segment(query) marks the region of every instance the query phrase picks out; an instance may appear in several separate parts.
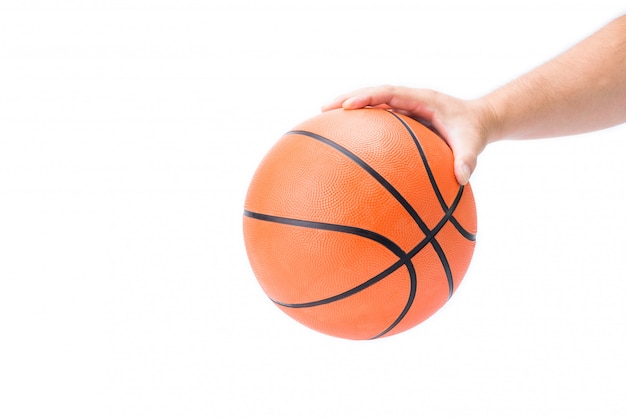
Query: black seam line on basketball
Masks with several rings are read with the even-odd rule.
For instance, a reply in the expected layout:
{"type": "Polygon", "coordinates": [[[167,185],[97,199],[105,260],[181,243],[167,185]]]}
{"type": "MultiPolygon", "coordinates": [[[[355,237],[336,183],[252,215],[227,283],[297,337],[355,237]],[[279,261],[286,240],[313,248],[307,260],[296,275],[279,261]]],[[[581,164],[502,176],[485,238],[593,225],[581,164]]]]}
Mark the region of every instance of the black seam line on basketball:
{"type": "Polygon", "coordinates": [[[383,331],[369,339],[376,339],[382,337],[393,329],[402,321],[409,311],[413,304],[417,291],[417,277],[414,266],[410,258],[408,258],[408,262],[404,263],[409,273],[410,279],[410,287],[409,296],[407,301],[402,311],[390,326],[389,326],[383,331]]]}
{"type": "MultiPolygon", "coordinates": [[[[407,314],[415,298],[417,286],[417,275],[411,259],[406,252],[403,251],[401,247],[386,237],[373,231],[368,230],[356,227],[290,218],[270,215],[244,210],[244,216],[259,220],[300,227],[346,233],[355,235],[370,239],[382,245],[396,255],[400,260],[404,260],[399,267],[403,264],[406,265],[410,279],[410,290],[408,299],[402,311],[396,319],[390,326],[373,338],[377,338],[385,334],[395,327],[407,314]]],[[[281,306],[295,308],[301,308],[322,305],[346,298],[374,284],[373,282],[363,287],[373,279],[371,279],[356,287],[329,298],[314,302],[295,304],[286,303],[274,300],[270,298],[273,302],[281,306]]],[[[389,274],[386,274],[379,278],[376,282],[381,280],[389,274]]]]}
{"type": "MultiPolygon", "coordinates": [[[[384,246],[401,259],[405,259],[404,265],[405,265],[409,274],[410,287],[408,299],[402,311],[391,324],[384,330],[370,339],[376,339],[382,337],[398,325],[404,318],[410,309],[414,301],[417,291],[417,275],[411,258],[396,244],[392,241],[378,233],[360,228],[334,224],[268,215],[244,210],[244,216],[259,220],[301,227],[347,233],[353,234],[374,240],[384,246]]],[[[334,302],[336,297],[343,296],[342,299],[364,290],[358,287],[331,298],[325,299],[325,303],[329,303],[334,302]]],[[[311,307],[305,304],[300,304],[296,306],[292,304],[286,304],[269,298],[275,303],[281,306],[288,307],[311,307]]]]}
{"type": "Polygon", "coordinates": [[[393,185],[390,184],[384,177],[358,156],[346,148],[335,142],[318,134],[312,132],[300,130],[295,130],[287,133],[287,134],[303,135],[321,142],[335,149],[343,154],[358,165],[383,186],[404,208],[414,220],[423,233],[426,234],[430,231],[428,227],[415,210],[410,204],[393,185]]]}
{"type": "Polygon", "coordinates": [[[462,227],[456,218],[452,217],[450,221],[455,227],[460,234],[468,240],[471,241],[476,241],[476,234],[474,234],[468,231],[462,227]]]}
{"type": "MultiPolygon", "coordinates": [[[[377,181],[400,203],[413,219],[421,230],[427,236],[432,232],[420,217],[417,212],[398,190],[373,168],[358,156],[343,146],[327,138],[312,132],[300,130],[295,130],[287,133],[288,134],[302,135],[321,142],[339,151],[358,165],[377,181]]],[[[449,287],[449,298],[454,291],[454,282],[449,265],[444,253],[433,234],[429,242],[430,242],[439,257],[446,276],[449,287]]],[[[454,211],[454,209],[450,212],[450,216],[446,216],[450,208],[443,202],[442,207],[447,219],[451,218],[454,211]]],[[[464,188],[460,185],[458,196],[462,195],[464,188]]],[[[409,130],[409,131],[414,138],[414,134],[409,130]]],[[[423,163],[427,166],[427,161],[423,163]]],[[[435,180],[433,176],[431,182],[435,180]]],[[[429,172],[429,167],[426,167],[429,172]]]]}
{"type": "Polygon", "coordinates": [[[364,237],[374,241],[382,245],[399,257],[407,255],[402,248],[388,238],[376,232],[357,227],[314,221],[305,220],[285,217],[270,215],[254,212],[244,209],[244,216],[260,220],[300,227],[340,232],[351,234],[364,237]]]}
{"type": "MultiPolygon", "coordinates": [[[[377,283],[385,278],[407,263],[420,251],[427,245],[432,242],[434,237],[448,221],[454,211],[458,205],[462,194],[462,190],[460,190],[451,206],[449,210],[434,228],[426,235],[424,239],[397,261],[386,269],[380,273],[352,289],[337,295],[327,298],[315,301],[300,303],[288,303],[272,300],[275,303],[281,306],[289,308],[305,308],[327,304],[346,298],[363,290],[377,283]]],[[[273,218],[277,221],[283,219],[291,219],[285,218],[273,217],[269,215],[258,214],[245,210],[243,215],[251,217],[254,213],[257,220],[259,215],[266,220],[273,218]]]]}
{"type": "MultiPolygon", "coordinates": [[[[388,112],[401,123],[413,139],[428,176],[429,180],[439,202],[444,212],[448,210],[448,207],[438,186],[431,168],[422,146],[417,136],[411,127],[397,114],[390,112],[388,112]]],[[[462,236],[471,241],[476,241],[476,236],[462,227],[456,218],[452,217],[451,222],[462,236]]],[[[460,187],[463,188],[462,184],[460,187]]]]}

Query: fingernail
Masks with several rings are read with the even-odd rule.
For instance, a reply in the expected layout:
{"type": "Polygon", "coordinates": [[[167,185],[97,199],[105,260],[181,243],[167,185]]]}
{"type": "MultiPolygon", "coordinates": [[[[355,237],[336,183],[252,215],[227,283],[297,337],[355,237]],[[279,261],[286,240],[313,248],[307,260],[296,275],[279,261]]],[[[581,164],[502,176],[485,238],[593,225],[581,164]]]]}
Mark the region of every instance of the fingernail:
{"type": "Polygon", "coordinates": [[[342,107],[345,108],[349,108],[350,105],[353,101],[353,99],[348,99],[346,100],[342,103],[342,107]]]}
{"type": "Polygon", "coordinates": [[[464,163],[458,167],[457,174],[457,180],[461,185],[465,185],[468,181],[470,177],[471,173],[471,171],[468,165],[464,163]]]}

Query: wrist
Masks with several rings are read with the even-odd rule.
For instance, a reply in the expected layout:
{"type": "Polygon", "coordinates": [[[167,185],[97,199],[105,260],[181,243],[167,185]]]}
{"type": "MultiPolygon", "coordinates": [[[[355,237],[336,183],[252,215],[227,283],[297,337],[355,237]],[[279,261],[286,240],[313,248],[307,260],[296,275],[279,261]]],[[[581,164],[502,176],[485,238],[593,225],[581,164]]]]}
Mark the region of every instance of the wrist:
{"type": "Polygon", "coordinates": [[[477,124],[479,131],[479,136],[484,140],[484,146],[504,138],[501,125],[501,115],[498,115],[497,108],[488,96],[487,96],[470,103],[474,110],[475,116],[477,120],[477,124]]]}

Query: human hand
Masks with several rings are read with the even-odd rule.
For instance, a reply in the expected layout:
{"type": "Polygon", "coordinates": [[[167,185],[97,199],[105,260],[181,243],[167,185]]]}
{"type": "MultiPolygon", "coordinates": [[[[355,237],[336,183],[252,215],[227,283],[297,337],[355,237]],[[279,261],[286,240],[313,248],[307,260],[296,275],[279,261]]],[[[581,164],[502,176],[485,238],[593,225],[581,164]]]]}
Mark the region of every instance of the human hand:
{"type": "Polygon", "coordinates": [[[478,154],[483,151],[494,131],[496,119],[493,112],[487,102],[483,100],[468,101],[460,99],[432,90],[390,86],[380,86],[361,89],[338,97],[322,107],[323,111],[339,108],[354,109],[368,107],[385,108],[415,118],[432,126],[443,138],[449,145],[453,152],[455,160],[454,165],[454,171],[458,182],[462,185],[466,184],[476,167],[478,154]]]}

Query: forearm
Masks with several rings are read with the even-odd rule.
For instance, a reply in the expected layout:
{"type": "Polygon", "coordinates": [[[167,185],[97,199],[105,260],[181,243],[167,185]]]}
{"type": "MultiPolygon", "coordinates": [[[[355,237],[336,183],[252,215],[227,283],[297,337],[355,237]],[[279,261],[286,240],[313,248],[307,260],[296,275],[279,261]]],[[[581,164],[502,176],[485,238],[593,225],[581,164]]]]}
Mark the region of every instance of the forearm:
{"type": "Polygon", "coordinates": [[[518,79],[486,96],[483,101],[490,109],[494,119],[488,140],[492,142],[499,139],[510,138],[525,139],[571,135],[606,128],[626,121],[626,16],[622,16],[559,56],[518,79]]]}

